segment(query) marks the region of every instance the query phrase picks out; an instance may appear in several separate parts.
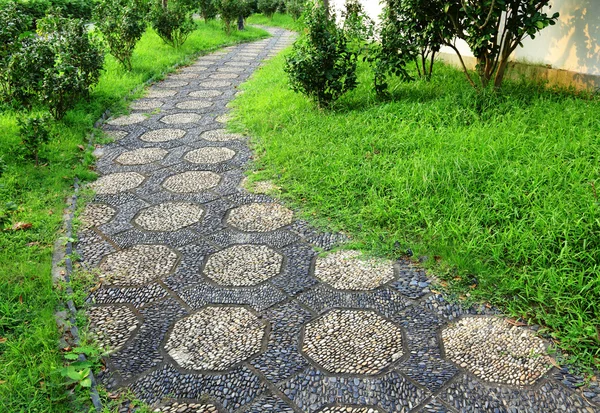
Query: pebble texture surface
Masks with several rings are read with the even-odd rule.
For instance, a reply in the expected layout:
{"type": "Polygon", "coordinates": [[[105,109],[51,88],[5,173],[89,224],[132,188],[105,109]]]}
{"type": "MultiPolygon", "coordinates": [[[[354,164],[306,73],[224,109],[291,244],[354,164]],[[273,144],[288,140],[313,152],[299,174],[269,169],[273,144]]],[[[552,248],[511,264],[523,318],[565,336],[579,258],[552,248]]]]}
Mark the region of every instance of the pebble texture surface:
{"type": "Polygon", "coordinates": [[[128,389],[158,412],[312,413],[567,412],[600,412],[595,386],[579,387],[580,379],[566,371],[548,367],[541,343],[527,328],[508,325],[485,307],[465,308],[432,291],[430,279],[422,268],[403,260],[393,262],[359,257],[356,252],[334,248],[349,240],[345,235],[320,232],[257,187],[252,194],[243,187],[244,170],[253,156],[243,135],[229,133],[223,124],[238,88],[263,62],[291,44],[295,35],[280,29],[269,29],[273,37],[252,43],[232,46],[205,57],[150,87],[145,97],[132,104],[132,114],[107,121],[102,128],[116,140],[99,150],[96,168],[101,178],[89,186],[97,193],[82,215],[77,247],[84,267],[98,271],[101,284],[89,294],[91,332],[111,351],[97,379],[112,392],[128,389]]]}

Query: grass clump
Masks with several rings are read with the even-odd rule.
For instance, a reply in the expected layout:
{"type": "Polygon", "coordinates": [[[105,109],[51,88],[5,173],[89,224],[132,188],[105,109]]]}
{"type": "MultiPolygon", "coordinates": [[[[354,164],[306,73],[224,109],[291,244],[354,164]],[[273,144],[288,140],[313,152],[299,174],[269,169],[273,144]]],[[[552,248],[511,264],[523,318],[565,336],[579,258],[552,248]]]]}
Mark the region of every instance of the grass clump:
{"type": "Polygon", "coordinates": [[[440,63],[432,80],[389,84],[393,99],[379,102],[371,85],[372,70],[362,63],[358,69],[359,87],[341,97],[331,111],[324,112],[314,108],[308,100],[290,90],[283,69],[284,57],[277,57],[257,73],[234,103],[237,126],[255,136],[254,145],[259,155],[253,179],[274,180],[283,190],[282,196],[302,207],[308,216],[320,216],[329,227],[350,232],[362,249],[396,258],[410,248],[417,255],[428,255],[430,263],[453,291],[467,298],[490,302],[511,314],[541,325],[573,359],[587,366],[600,366],[600,204],[597,193],[600,185],[600,141],[596,138],[600,127],[600,102],[525,82],[508,81],[500,93],[480,94],[466,86],[463,73],[440,63]]]}
{"type": "MultiPolygon", "coordinates": [[[[74,177],[84,180],[93,179],[94,174],[90,167],[93,161],[91,153],[85,149],[86,137],[93,129],[93,124],[108,107],[117,112],[125,109],[128,97],[148,80],[160,77],[175,65],[187,62],[200,53],[206,53],[220,46],[265,37],[267,32],[252,28],[226,36],[217,21],[207,23],[198,23],[198,30],[191,34],[186,43],[177,50],[166,45],[152,30],[148,30],[137,45],[132,58],[133,69],[128,72],[110,55],[106,56],[105,69],[87,101],[81,101],[60,120],[49,124],[50,141],[41,147],[38,154],[39,166],[35,166],[21,149],[22,138],[19,132],[18,120],[24,115],[35,117],[44,114],[43,110],[19,111],[8,107],[0,108],[0,156],[5,164],[0,181],[0,401],[0,412],[55,412],[78,411],[79,406],[70,405],[60,373],[63,361],[58,350],[58,333],[53,315],[60,302],[59,292],[54,290],[51,275],[51,261],[53,246],[61,226],[64,200],[72,191],[74,177]]],[[[87,403],[82,394],[81,404],[87,403]]]]}

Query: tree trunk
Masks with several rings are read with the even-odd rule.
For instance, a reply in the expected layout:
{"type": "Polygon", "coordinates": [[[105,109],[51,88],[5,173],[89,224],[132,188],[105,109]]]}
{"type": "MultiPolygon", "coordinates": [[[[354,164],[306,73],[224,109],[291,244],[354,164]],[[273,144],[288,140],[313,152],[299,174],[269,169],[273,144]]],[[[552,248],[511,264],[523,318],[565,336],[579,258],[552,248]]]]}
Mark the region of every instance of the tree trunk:
{"type": "Polygon", "coordinates": [[[238,26],[238,30],[244,30],[244,20],[242,15],[238,16],[238,20],[237,24],[238,26]]]}

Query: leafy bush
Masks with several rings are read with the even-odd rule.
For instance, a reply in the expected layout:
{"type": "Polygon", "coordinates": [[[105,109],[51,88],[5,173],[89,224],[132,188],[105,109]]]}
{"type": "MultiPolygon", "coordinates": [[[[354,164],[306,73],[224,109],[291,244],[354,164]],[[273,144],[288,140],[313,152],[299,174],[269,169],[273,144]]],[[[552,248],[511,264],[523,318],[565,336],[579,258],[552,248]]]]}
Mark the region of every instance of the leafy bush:
{"type": "Polygon", "coordinates": [[[33,158],[37,167],[39,164],[39,153],[43,145],[47,144],[49,142],[50,138],[49,116],[45,115],[45,116],[20,118],[18,122],[20,129],[20,133],[22,140],[22,146],[26,153],[26,156],[33,158]]]}
{"type": "Polygon", "coordinates": [[[356,87],[356,54],[349,49],[348,42],[345,32],[336,26],[335,22],[324,6],[315,5],[307,12],[305,22],[307,29],[307,33],[294,43],[292,52],[286,59],[285,70],[288,74],[291,87],[294,91],[302,93],[315,101],[319,107],[327,107],[344,93],[356,87]]]}
{"type": "Polygon", "coordinates": [[[154,5],[150,15],[152,27],[165,43],[175,48],[179,48],[187,39],[190,34],[196,29],[196,25],[192,17],[192,11],[179,2],[171,1],[165,4],[160,1],[154,5]]]}
{"type": "Polygon", "coordinates": [[[89,37],[83,21],[49,15],[48,17],[39,21],[38,36],[26,39],[19,50],[13,54],[9,66],[9,80],[11,84],[12,97],[27,107],[38,101],[48,106],[51,113],[56,119],[61,119],[78,100],[89,95],[89,89],[98,82],[104,59],[104,54],[96,44],[89,37]]]}
{"type": "Polygon", "coordinates": [[[127,70],[132,70],[131,59],[136,44],[142,36],[146,28],[146,18],[147,10],[146,5],[139,0],[98,0],[93,13],[93,18],[96,23],[96,26],[103,35],[104,39],[108,45],[109,51],[123,66],[127,70]]]}
{"type": "Polygon", "coordinates": [[[217,16],[217,8],[214,0],[199,0],[198,4],[199,4],[200,13],[203,18],[206,22],[213,19],[217,16]]]}
{"type": "Polygon", "coordinates": [[[244,12],[243,8],[244,6],[241,0],[217,0],[217,8],[227,34],[230,34],[232,22],[236,22],[238,18],[244,12]]]}
{"type": "Polygon", "coordinates": [[[273,15],[277,10],[280,4],[279,0],[258,0],[257,7],[258,5],[258,10],[267,17],[272,18],[273,15]]]}
{"type": "Polygon", "coordinates": [[[18,50],[21,44],[21,37],[29,28],[32,20],[27,16],[21,13],[16,3],[11,1],[5,4],[0,10],[0,92],[4,97],[8,97],[10,93],[9,71],[8,69],[11,58],[14,52],[18,50]]]}
{"type": "Polygon", "coordinates": [[[285,5],[286,3],[286,8],[287,12],[294,20],[298,20],[304,11],[304,10],[306,6],[306,1],[304,0],[286,0],[285,5]]]}

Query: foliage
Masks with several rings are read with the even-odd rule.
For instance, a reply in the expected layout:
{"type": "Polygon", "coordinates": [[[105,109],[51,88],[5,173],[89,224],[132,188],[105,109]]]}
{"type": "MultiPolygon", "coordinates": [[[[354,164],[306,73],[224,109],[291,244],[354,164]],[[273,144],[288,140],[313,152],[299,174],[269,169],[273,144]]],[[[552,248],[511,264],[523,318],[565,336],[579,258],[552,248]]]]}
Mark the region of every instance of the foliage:
{"type": "Polygon", "coordinates": [[[277,10],[279,6],[279,0],[258,0],[257,6],[259,11],[266,16],[270,18],[272,18],[273,15],[277,10]]]}
{"type": "Polygon", "coordinates": [[[217,15],[217,8],[215,3],[219,0],[199,0],[198,4],[199,4],[200,13],[206,23],[209,20],[215,19],[217,15]]]}
{"type": "Polygon", "coordinates": [[[225,31],[227,34],[231,34],[232,23],[236,23],[238,18],[244,11],[244,5],[242,0],[217,0],[217,7],[219,14],[224,26],[225,31]]]}
{"type": "Polygon", "coordinates": [[[47,116],[32,116],[34,117],[19,118],[19,129],[22,141],[22,146],[26,153],[26,155],[32,157],[35,161],[35,165],[39,166],[39,153],[43,145],[45,145],[49,142],[51,137],[49,123],[50,118],[47,116]]]}
{"type": "Polygon", "coordinates": [[[110,52],[122,65],[127,71],[132,69],[131,59],[135,46],[142,36],[146,28],[146,17],[147,11],[144,3],[140,0],[98,0],[93,14],[93,18],[99,31],[103,34],[104,39],[108,46],[110,52]]]}
{"type": "Polygon", "coordinates": [[[306,6],[306,0],[286,0],[285,3],[287,12],[295,21],[298,20],[304,11],[306,6]]]}
{"type": "Polygon", "coordinates": [[[93,369],[97,369],[101,364],[100,362],[101,352],[98,348],[91,346],[81,346],[70,349],[68,352],[64,353],[64,357],[69,363],[60,370],[61,375],[69,380],[68,385],[75,384],[85,388],[90,388],[92,383],[91,381],[90,374],[93,369]],[[81,360],[79,355],[85,355],[87,360],[81,360]]]}
{"type": "Polygon", "coordinates": [[[348,40],[344,31],[337,27],[333,19],[324,6],[315,5],[305,15],[306,33],[294,43],[292,52],[286,57],[285,71],[287,72],[292,90],[302,93],[316,102],[319,107],[327,107],[344,93],[356,87],[356,54],[351,51],[348,46],[348,40]]]}
{"type": "MultiPolygon", "coordinates": [[[[551,336],[564,351],[587,366],[600,367],[600,343],[597,331],[600,314],[600,206],[597,189],[600,185],[599,141],[600,99],[582,99],[570,93],[507,78],[501,90],[482,93],[465,86],[462,72],[440,62],[436,63],[436,76],[408,84],[390,78],[392,99],[381,105],[371,86],[372,69],[366,64],[358,64],[359,87],[340,98],[333,114],[314,110],[305,100],[288,89],[283,56],[267,63],[242,89],[232,106],[238,128],[255,137],[255,150],[261,155],[254,168],[257,180],[272,180],[282,188],[283,196],[308,218],[321,217],[317,223],[350,235],[357,248],[396,259],[410,248],[416,257],[429,256],[425,264],[447,284],[453,296],[488,302],[514,317],[522,317],[543,327],[541,331],[551,336]]],[[[413,65],[408,75],[417,76],[413,65]]]]}
{"type": "Polygon", "coordinates": [[[165,43],[175,48],[179,48],[187,39],[191,32],[195,31],[196,25],[192,17],[192,11],[180,2],[171,0],[166,4],[159,0],[155,3],[150,16],[153,28],[165,43]]]}
{"type": "Polygon", "coordinates": [[[8,98],[10,91],[9,65],[12,55],[20,48],[22,36],[30,28],[31,20],[28,16],[21,13],[16,3],[11,1],[5,4],[0,10],[0,97],[8,98]]]}
{"type": "Polygon", "coordinates": [[[249,16],[247,20],[249,24],[265,25],[270,26],[281,27],[286,29],[301,32],[304,28],[303,19],[294,20],[290,15],[277,13],[270,19],[262,14],[256,14],[249,16]]]}

